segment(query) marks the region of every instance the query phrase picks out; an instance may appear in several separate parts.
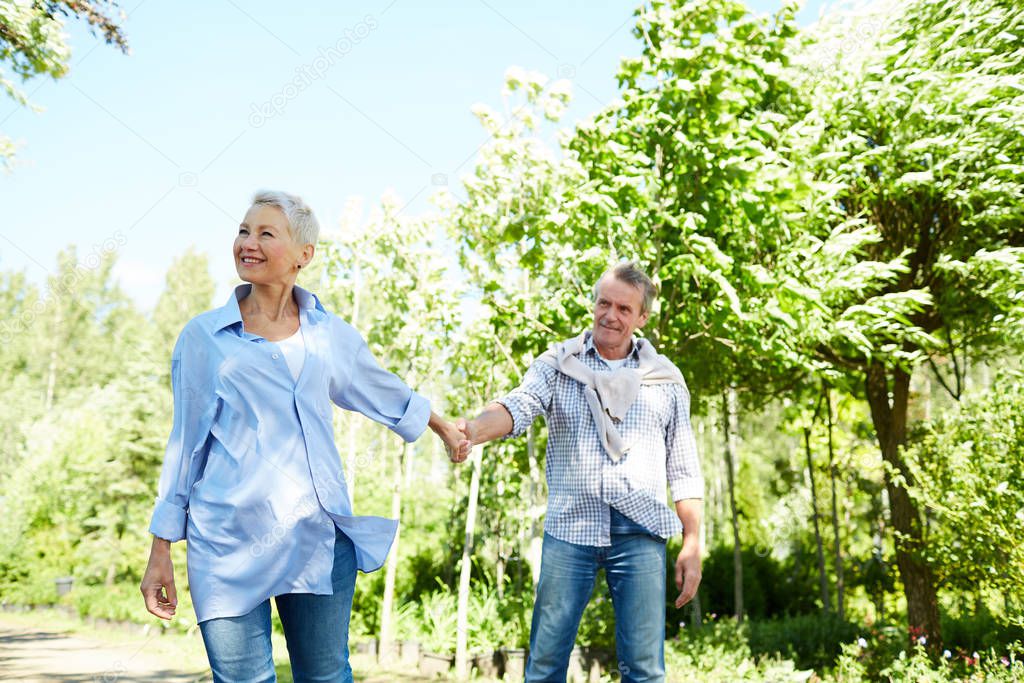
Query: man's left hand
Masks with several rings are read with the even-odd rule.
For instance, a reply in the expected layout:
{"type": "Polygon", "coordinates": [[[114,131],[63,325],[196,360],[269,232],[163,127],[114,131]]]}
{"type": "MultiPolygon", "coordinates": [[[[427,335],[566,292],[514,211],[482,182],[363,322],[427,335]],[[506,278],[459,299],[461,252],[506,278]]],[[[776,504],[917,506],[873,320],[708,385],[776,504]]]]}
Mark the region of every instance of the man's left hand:
{"type": "Polygon", "coordinates": [[[683,547],[678,556],[675,565],[675,579],[677,588],[681,591],[675,602],[676,608],[680,608],[692,600],[696,593],[702,577],[700,543],[695,540],[684,540],[683,547]]]}

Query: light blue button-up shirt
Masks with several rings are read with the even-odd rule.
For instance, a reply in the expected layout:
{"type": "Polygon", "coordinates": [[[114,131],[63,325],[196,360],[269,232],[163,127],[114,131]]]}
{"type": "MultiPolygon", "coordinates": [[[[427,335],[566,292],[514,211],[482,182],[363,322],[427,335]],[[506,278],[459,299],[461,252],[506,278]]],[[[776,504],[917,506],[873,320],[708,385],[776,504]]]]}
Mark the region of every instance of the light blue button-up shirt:
{"type": "Polygon", "coordinates": [[[289,593],[332,594],[331,575],[336,526],[354,541],[358,569],[368,572],[381,568],[397,531],[397,521],[380,517],[354,516],[333,435],[331,402],[384,424],[407,441],[413,441],[425,430],[430,414],[430,403],[377,363],[357,330],[324,309],[316,295],[294,286],[306,357],[299,379],[294,381],[279,345],[244,331],[238,301],[248,295],[252,285],[238,286],[223,307],[203,313],[185,324],[172,355],[174,418],[149,531],[172,542],[186,538],[189,585],[198,620],[244,615],[271,596],[289,593]]]}

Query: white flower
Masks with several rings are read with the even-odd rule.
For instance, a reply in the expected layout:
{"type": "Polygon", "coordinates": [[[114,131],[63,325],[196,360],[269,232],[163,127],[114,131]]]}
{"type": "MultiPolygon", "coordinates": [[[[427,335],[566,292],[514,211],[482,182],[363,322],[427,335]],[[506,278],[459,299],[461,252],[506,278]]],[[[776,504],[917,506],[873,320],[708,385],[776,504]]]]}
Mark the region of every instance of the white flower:
{"type": "Polygon", "coordinates": [[[866,640],[862,637],[860,637],[857,642],[860,647],[862,648],[866,648],[868,644],[866,640]]]}
{"type": "Polygon", "coordinates": [[[926,637],[924,636],[920,636],[917,640],[918,644],[922,646],[926,644],[926,637]]]}
{"type": "Polygon", "coordinates": [[[952,655],[951,654],[950,650],[946,649],[943,652],[943,657],[947,659],[950,659],[952,655]]]}

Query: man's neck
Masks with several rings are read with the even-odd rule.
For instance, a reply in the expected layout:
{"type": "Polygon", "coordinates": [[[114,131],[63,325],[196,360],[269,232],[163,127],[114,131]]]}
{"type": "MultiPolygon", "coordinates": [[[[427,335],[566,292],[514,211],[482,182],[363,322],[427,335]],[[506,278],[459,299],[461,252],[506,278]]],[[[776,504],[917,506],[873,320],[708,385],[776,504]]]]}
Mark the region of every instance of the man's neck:
{"type": "Polygon", "coordinates": [[[606,360],[621,360],[626,358],[629,354],[632,348],[633,343],[630,338],[622,347],[616,348],[602,347],[595,342],[594,347],[602,358],[606,360]]]}

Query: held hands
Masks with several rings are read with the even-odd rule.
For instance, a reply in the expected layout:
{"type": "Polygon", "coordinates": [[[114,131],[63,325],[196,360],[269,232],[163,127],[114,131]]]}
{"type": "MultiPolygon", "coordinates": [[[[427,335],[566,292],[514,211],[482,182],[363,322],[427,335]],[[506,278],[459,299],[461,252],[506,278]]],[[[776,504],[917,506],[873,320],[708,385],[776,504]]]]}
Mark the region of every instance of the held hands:
{"type": "Polygon", "coordinates": [[[478,443],[477,438],[475,421],[468,420],[464,417],[460,417],[455,420],[455,427],[460,433],[462,439],[461,444],[464,444],[468,450],[478,443]]]}
{"type": "Polygon", "coordinates": [[[140,588],[148,611],[161,619],[170,620],[175,614],[177,602],[173,573],[173,566],[170,555],[170,543],[166,540],[154,537],[148,565],[141,583],[140,588]]]}
{"type": "Polygon", "coordinates": [[[448,456],[452,462],[460,463],[466,460],[473,444],[467,440],[462,432],[452,423],[432,413],[429,425],[444,443],[448,456]]]}
{"type": "Polygon", "coordinates": [[[677,609],[691,601],[696,593],[702,578],[700,548],[699,541],[684,539],[683,547],[678,556],[675,565],[675,580],[677,588],[681,591],[674,604],[677,609]]]}

